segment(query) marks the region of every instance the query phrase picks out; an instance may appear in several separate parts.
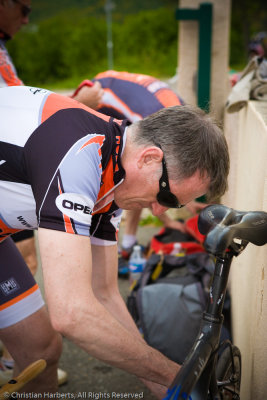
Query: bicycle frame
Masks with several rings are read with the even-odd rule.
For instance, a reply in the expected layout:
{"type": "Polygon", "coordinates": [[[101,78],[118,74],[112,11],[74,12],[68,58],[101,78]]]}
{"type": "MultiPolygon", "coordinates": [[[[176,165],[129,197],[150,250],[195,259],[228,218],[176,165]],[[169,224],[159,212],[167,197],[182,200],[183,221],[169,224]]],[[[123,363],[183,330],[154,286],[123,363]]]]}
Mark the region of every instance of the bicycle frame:
{"type": "Polygon", "coordinates": [[[223,318],[222,311],[224,303],[229,273],[233,257],[243,250],[240,247],[240,251],[232,249],[225,253],[223,257],[217,257],[214,272],[207,309],[203,314],[200,330],[196,340],[190,352],[168,391],[164,400],[177,400],[181,399],[186,400],[206,400],[209,394],[209,400],[215,400],[219,399],[218,388],[215,369],[220,341],[221,328],[223,323],[223,318]]]}

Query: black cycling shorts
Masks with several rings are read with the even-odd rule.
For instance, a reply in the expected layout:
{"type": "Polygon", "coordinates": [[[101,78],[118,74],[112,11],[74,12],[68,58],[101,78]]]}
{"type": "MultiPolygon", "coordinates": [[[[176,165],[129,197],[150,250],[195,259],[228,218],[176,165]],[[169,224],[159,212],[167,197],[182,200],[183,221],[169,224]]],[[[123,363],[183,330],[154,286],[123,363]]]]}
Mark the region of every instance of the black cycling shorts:
{"type": "Polygon", "coordinates": [[[39,288],[35,280],[16,246],[10,237],[9,237],[0,243],[0,329],[10,326],[24,319],[39,310],[44,304],[44,302],[39,288]]]}
{"type": "Polygon", "coordinates": [[[14,242],[19,242],[24,240],[27,239],[34,237],[34,231],[32,230],[22,230],[24,231],[20,231],[12,235],[12,240],[13,238],[14,242]]]}

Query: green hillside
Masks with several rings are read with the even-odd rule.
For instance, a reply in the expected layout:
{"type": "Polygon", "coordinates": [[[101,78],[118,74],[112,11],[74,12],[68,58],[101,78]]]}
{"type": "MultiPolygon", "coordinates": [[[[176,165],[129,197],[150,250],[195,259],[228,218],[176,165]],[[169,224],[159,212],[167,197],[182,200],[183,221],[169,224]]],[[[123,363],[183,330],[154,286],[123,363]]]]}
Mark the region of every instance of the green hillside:
{"type": "MultiPolygon", "coordinates": [[[[33,11],[31,17],[31,21],[34,22],[49,18],[65,11],[78,10],[89,10],[92,16],[98,16],[105,15],[105,7],[108,0],[36,0],[32,0],[33,11]]],[[[144,10],[152,10],[164,7],[170,8],[174,10],[177,7],[178,1],[176,0],[109,0],[109,3],[112,3],[114,16],[119,17],[130,14],[137,13],[144,10]]]]}
{"type": "MultiPolygon", "coordinates": [[[[42,10],[42,19],[32,18],[31,23],[16,35],[15,39],[8,43],[8,47],[19,74],[25,84],[43,85],[58,84],[72,87],[81,81],[81,79],[93,77],[97,73],[108,68],[107,55],[107,30],[106,17],[103,6],[104,1],[89,2],[89,7],[81,7],[86,2],[80,0],[80,7],[71,8],[74,2],[65,0],[67,6],[63,10],[57,9],[52,17],[44,18],[45,10],[42,10]]],[[[112,29],[113,41],[114,69],[146,73],[160,77],[174,75],[177,64],[177,22],[175,18],[175,8],[171,7],[158,8],[123,14],[122,10],[116,7],[114,11],[112,29]]],[[[59,7],[59,1],[55,7],[59,7]]],[[[160,2],[155,0],[155,4],[160,2]]]]}
{"type": "MultiPolygon", "coordinates": [[[[7,46],[16,66],[19,75],[25,84],[30,84],[42,86],[53,85],[59,85],[63,87],[74,87],[84,78],[90,78],[109,67],[107,55],[107,28],[105,8],[106,0],[32,0],[33,11],[30,17],[30,24],[24,27],[7,46]]],[[[151,74],[157,77],[169,77],[174,75],[177,67],[177,47],[178,23],[175,17],[175,11],[178,5],[178,0],[108,0],[113,2],[112,23],[114,69],[151,74]]],[[[232,11],[230,41],[230,66],[237,69],[243,68],[247,62],[247,45],[252,35],[259,31],[267,29],[267,9],[263,0],[232,0],[232,11]]]]}

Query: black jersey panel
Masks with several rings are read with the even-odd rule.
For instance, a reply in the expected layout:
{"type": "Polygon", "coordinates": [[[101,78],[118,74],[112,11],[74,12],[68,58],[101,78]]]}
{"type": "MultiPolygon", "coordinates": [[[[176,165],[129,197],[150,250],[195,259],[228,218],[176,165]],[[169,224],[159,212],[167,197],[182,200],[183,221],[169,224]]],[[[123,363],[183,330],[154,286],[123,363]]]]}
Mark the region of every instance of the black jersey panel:
{"type": "MultiPolygon", "coordinates": [[[[91,133],[99,133],[104,135],[107,130],[108,123],[100,118],[81,109],[65,109],[57,112],[39,126],[26,143],[25,150],[26,168],[36,201],[36,203],[40,205],[49,185],[55,174],[61,161],[72,146],[80,139],[91,133]]],[[[106,142],[103,151],[111,152],[112,148],[108,134],[106,136],[106,142]]],[[[110,159],[108,153],[106,158],[110,159]]]]}
{"type": "Polygon", "coordinates": [[[124,114],[120,112],[111,106],[101,106],[101,107],[97,109],[97,111],[109,116],[110,116],[117,119],[124,119],[126,118],[124,114]]]}
{"type": "Polygon", "coordinates": [[[7,181],[17,182],[22,183],[27,183],[27,177],[25,173],[25,166],[23,156],[23,148],[19,146],[13,144],[7,143],[0,141],[0,180],[7,181]]]}

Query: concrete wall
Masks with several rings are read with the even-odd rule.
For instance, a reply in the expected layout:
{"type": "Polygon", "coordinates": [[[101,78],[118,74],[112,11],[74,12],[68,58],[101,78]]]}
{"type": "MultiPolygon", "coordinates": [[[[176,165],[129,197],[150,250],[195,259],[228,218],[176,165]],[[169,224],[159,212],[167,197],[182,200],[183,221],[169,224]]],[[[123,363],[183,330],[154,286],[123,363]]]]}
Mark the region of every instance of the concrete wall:
{"type": "MultiPolygon", "coordinates": [[[[209,0],[213,5],[211,87],[211,109],[219,120],[224,121],[224,129],[230,150],[231,164],[229,180],[229,190],[222,200],[225,205],[241,210],[267,210],[267,102],[251,102],[238,113],[224,115],[224,107],[230,88],[228,75],[230,18],[231,0],[209,0]]],[[[257,247],[250,244],[244,252],[233,263],[230,280],[232,297],[234,342],[240,347],[243,359],[241,394],[241,400],[262,400],[267,399],[267,246],[257,247]]],[[[190,104],[197,104],[198,34],[198,21],[179,21],[178,72],[177,92],[190,104]]],[[[191,8],[198,9],[203,0],[179,0],[179,8],[191,8]]]]}
{"type": "MultiPolygon", "coordinates": [[[[229,50],[230,14],[231,4],[231,0],[208,0],[208,2],[213,4],[212,41],[211,88],[210,98],[211,102],[211,110],[213,110],[217,118],[221,120],[223,117],[223,109],[229,90],[228,68],[229,50]]],[[[197,87],[198,51],[198,21],[179,21],[179,35],[178,58],[178,76],[177,91],[187,103],[197,105],[197,95],[196,91],[197,87]]],[[[198,9],[200,4],[206,1],[196,0],[180,0],[178,4],[180,8],[189,8],[198,9]]]]}
{"type": "MultiPolygon", "coordinates": [[[[267,258],[267,245],[259,247],[250,244],[243,253],[233,263],[231,271],[231,287],[234,342],[240,347],[242,354],[242,375],[241,400],[262,400],[267,398],[267,258]]],[[[230,150],[231,166],[229,181],[229,190],[222,200],[222,203],[240,210],[267,210],[267,103],[262,102],[250,101],[247,107],[236,114],[225,114],[225,133],[230,150]]]]}

